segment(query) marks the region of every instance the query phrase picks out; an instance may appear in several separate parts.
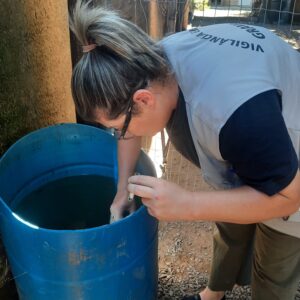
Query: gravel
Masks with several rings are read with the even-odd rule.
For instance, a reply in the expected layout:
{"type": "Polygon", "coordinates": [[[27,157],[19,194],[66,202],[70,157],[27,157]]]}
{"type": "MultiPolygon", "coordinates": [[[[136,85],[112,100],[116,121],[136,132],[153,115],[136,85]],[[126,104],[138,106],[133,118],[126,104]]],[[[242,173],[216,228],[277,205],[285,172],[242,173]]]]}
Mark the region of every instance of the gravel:
{"type": "MultiPolygon", "coordinates": [[[[158,300],[173,300],[182,299],[183,296],[189,294],[195,294],[206,287],[209,275],[209,266],[211,262],[212,250],[212,243],[213,227],[212,223],[204,222],[179,222],[167,223],[160,223],[159,238],[159,275],[158,300]]],[[[226,292],[226,299],[235,300],[251,300],[251,290],[250,286],[237,286],[231,291],[226,292]]],[[[294,300],[300,300],[300,282],[297,293],[294,300]]]]}

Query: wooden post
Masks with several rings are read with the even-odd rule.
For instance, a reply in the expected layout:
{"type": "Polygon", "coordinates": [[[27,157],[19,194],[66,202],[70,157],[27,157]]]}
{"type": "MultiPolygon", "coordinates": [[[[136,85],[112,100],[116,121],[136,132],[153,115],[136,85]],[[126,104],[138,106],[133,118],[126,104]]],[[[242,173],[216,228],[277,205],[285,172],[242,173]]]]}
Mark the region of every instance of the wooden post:
{"type": "Polygon", "coordinates": [[[13,0],[9,1],[0,0],[0,88],[0,155],[14,142],[23,135],[38,128],[61,122],[71,122],[75,120],[75,113],[70,88],[71,67],[70,44],[68,25],[68,18],[67,1],[13,0]]]}

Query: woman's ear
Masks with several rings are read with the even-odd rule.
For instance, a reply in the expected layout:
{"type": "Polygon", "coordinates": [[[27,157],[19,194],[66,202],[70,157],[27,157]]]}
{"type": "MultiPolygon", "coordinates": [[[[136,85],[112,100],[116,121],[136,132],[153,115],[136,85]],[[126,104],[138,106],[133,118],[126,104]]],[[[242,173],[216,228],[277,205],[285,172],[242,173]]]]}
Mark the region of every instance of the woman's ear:
{"type": "Polygon", "coordinates": [[[140,89],[136,91],[133,96],[133,101],[141,108],[150,108],[154,106],[155,104],[155,99],[154,94],[150,91],[146,89],[140,89]]]}

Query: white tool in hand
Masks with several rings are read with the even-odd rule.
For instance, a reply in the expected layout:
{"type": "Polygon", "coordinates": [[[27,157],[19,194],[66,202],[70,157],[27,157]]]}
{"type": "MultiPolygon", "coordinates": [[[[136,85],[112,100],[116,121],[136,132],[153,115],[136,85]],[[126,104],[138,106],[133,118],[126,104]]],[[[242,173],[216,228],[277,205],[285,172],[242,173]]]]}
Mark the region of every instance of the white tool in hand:
{"type": "Polygon", "coordinates": [[[130,202],[134,200],[134,195],[135,197],[134,193],[130,192],[132,193],[129,193],[128,200],[130,202]]]}
{"type": "MultiPolygon", "coordinates": [[[[134,195],[135,197],[134,193],[130,192],[128,197],[128,201],[130,202],[134,200],[134,195]]],[[[135,171],[134,176],[136,175],[140,175],[140,173],[136,172],[135,171]]]]}

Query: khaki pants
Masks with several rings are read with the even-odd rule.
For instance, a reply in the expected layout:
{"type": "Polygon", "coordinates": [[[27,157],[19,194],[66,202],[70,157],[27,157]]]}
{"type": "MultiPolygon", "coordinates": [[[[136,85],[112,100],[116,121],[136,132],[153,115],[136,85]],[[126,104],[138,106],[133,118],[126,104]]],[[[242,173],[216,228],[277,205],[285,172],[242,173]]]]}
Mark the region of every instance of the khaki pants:
{"type": "Polygon", "coordinates": [[[278,232],[263,224],[257,224],[244,225],[225,223],[217,223],[217,231],[214,236],[214,248],[212,268],[208,286],[212,291],[220,291],[231,290],[235,284],[242,285],[247,285],[251,283],[253,300],[294,300],[297,288],[300,278],[300,239],[278,232]]]}

